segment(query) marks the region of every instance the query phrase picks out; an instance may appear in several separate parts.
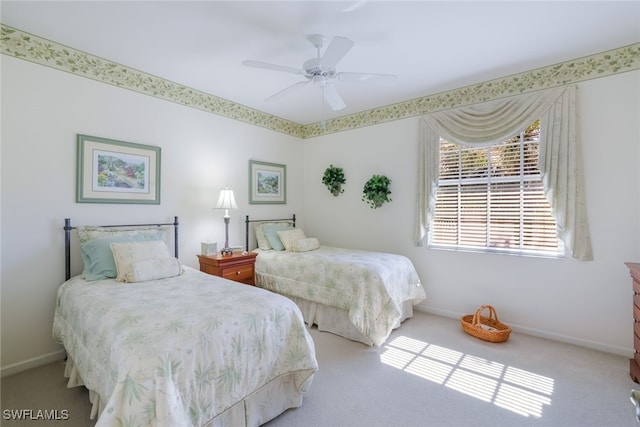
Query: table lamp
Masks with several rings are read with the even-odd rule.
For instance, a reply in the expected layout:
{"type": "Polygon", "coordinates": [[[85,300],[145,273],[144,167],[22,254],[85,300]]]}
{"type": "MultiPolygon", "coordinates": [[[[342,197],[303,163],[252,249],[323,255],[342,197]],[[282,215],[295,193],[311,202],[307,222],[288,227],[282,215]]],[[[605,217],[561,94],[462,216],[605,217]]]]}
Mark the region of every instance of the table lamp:
{"type": "Polygon", "coordinates": [[[230,223],[229,209],[237,209],[238,207],[235,201],[233,190],[230,190],[227,185],[225,188],[220,191],[219,198],[216,205],[216,209],[224,209],[225,211],[224,217],[225,227],[225,242],[224,247],[221,251],[221,255],[228,255],[232,254],[233,250],[229,246],[229,221],[230,223]]]}

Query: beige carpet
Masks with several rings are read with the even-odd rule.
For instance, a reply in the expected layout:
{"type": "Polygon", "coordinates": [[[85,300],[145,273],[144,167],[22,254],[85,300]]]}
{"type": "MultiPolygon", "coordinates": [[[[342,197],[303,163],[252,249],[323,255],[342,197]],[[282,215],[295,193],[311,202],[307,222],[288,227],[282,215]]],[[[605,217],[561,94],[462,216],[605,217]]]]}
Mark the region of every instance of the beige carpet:
{"type": "MultiPolygon", "coordinates": [[[[268,427],[358,427],[466,426],[483,427],[555,426],[568,427],[621,427],[637,425],[634,408],[629,399],[630,389],[640,387],[630,380],[627,358],[514,333],[508,342],[499,344],[484,342],[462,333],[458,321],[417,312],[415,317],[405,322],[381,348],[372,348],[312,329],[320,368],[301,408],[290,410],[268,423],[268,427]]],[[[83,388],[66,389],[62,363],[55,363],[2,379],[2,410],[13,409],[65,409],[69,411],[69,420],[49,423],[1,420],[2,426],[58,425],[65,426],[93,426],[88,417],[90,406],[87,393],[83,388]]]]}

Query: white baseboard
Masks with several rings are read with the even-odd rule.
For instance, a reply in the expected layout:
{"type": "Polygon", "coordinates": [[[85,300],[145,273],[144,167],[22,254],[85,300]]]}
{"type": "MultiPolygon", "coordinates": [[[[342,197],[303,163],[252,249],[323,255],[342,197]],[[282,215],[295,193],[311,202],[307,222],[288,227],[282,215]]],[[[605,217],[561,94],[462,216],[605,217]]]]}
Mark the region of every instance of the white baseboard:
{"type": "MultiPolygon", "coordinates": [[[[634,353],[633,349],[620,347],[582,339],[564,335],[558,334],[551,332],[509,323],[509,325],[512,329],[515,332],[564,343],[622,356],[632,358],[634,353]]],[[[415,310],[443,317],[454,319],[459,319],[464,315],[470,313],[457,313],[444,310],[415,306],[415,310]]]]}
{"type": "Polygon", "coordinates": [[[64,349],[44,355],[33,358],[6,366],[0,367],[0,378],[18,373],[53,362],[64,359],[66,355],[64,349]]]}

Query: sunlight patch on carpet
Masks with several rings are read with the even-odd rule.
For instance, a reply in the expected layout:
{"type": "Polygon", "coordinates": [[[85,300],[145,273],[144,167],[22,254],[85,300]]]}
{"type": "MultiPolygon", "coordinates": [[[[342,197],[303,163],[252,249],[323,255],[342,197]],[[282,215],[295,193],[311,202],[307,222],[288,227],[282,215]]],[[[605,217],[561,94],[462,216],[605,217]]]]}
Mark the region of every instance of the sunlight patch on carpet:
{"type": "Polygon", "coordinates": [[[385,346],[384,351],[380,356],[381,362],[419,377],[502,408],[526,417],[542,417],[544,405],[550,405],[554,387],[554,379],[500,363],[400,335],[385,346]]]}

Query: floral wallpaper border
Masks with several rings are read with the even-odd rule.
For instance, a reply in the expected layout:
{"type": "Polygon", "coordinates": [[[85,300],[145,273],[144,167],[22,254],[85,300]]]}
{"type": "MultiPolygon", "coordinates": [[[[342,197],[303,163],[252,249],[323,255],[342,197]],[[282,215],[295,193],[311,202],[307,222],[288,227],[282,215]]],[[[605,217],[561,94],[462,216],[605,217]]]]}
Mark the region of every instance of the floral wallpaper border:
{"type": "Polygon", "coordinates": [[[233,102],[135,69],[56,43],[2,24],[0,24],[1,53],[7,55],[22,59],[123,88],[142,93],[187,106],[302,138],[304,134],[302,125],[233,102]]]}
{"type": "Polygon", "coordinates": [[[565,85],[640,69],[640,43],[631,45],[570,61],[525,72],[457,89],[365,111],[327,121],[324,130],[319,123],[305,126],[304,138],[308,138],[410,117],[516,95],[565,85]]]}
{"type": "Polygon", "coordinates": [[[39,37],[0,23],[1,31],[1,53],[92,79],[233,119],[301,138],[309,138],[421,115],[433,112],[549,88],[640,69],[640,43],[635,44],[577,59],[457,89],[352,114],[327,121],[324,127],[319,123],[302,125],[175,83],[39,37]]]}

